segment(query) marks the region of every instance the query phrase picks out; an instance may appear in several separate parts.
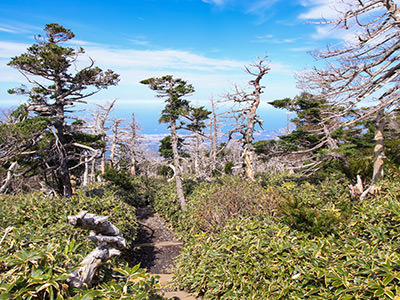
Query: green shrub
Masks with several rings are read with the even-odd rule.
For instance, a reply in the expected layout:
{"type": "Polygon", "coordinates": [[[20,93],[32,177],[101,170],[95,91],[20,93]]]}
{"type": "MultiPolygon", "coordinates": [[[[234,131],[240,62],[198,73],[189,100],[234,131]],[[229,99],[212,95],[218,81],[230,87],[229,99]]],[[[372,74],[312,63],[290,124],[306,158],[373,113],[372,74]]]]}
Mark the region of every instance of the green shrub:
{"type": "Polygon", "coordinates": [[[73,291],[69,289],[65,282],[71,272],[95,246],[86,240],[87,232],[73,227],[67,223],[67,216],[74,215],[83,210],[100,215],[109,216],[109,220],[121,230],[125,238],[129,241],[134,239],[138,228],[133,208],[106,192],[103,197],[89,197],[79,194],[70,199],[58,197],[48,198],[39,193],[16,196],[0,196],[0,238],[5,237],[0,246],[0,299],[91,299],[95,297],[99,299],[159,299],[155,294],[159,287],[154,279],[150,277],[137,267],[130,268],[119,258],[112,263],[117,266],[112,270],[109,266],[109,275],[106,274],[107,267],[95,277],[93,288],[83,291],[73,291]]]}
{"type": "Polygon", "coordinates": [[[318,184],[313,184],[307,183],[297,184],[288,182],[273,188],[279,192],[279,206],[278,208],[279,220],[285,223],[294,229],[310,233],[314,235],[322,235],[334,233],[339,230],[338,226],[342,223],[346,223],[346,219],[351,215],[353,203],[349,199],[348,183],[345,179],[341,181],[328,178],[324,181],[318,184]]]}
{"type": "Polygon", "coordinates": [[[371,199],[346,205],[351,199],[346,196],[344,183],[327,182],[319,187],[304,187],[303,194],[297,185],[282,187],[292,198],[295,193],[309,205],[314,201],[314,210],[322,216],[330,209],[339,215],[335,222],[334,234],[329,233],[332,227],[324,234],[316,234],[308,229],[299,231],[291,224],[287,225],[279,222],[279,218],[247,218],[232,220],[221,230],[213,234],[198,234],[189,239],[180,258],[175,271],[176,281],[181,283],[181,287],[203,296],[207,299],[367,299],[400,299],[400,187],[396,179],[382,181],[380,195],[371,199]]]}
{"type": "Polygon", "coordinates": [[[177,197],[175,181],[157,180],[158,181],[153,181],[152,190],[152,194],[151,203],[155,210],[161,214],[167,221],[171,222],[174,226],[178,227],[179,220],[181,213],[181,209],[177,197]]]}
{"type": "Polygon", "coordinates": [[[107,169],[103,175],[103,178],[107,180],[109,183],[106,187],[106,189],[112,190],[118,197],[127,203],[136,207],[139,207],[143,206],[149,202],[149,196],[147,185],[147,179],[143,177],[133,176],[125,170],[107,169]]]}
{"type": "Polygon", "coordinates": [[[276,207],[276,203],[270,192],[261,187],[259,184],[249,182],[242,178],[238,177],[225,176],[216,181],[199,183],[194,189],[192,193],[187,197],[188,203],[187,208],[182,217],[187,223],[186,227],[199,232],[210,232],[217,231],[224,227],[229,220],[245,217],[256,217],[260,215],[273,215],[276,207]]]}

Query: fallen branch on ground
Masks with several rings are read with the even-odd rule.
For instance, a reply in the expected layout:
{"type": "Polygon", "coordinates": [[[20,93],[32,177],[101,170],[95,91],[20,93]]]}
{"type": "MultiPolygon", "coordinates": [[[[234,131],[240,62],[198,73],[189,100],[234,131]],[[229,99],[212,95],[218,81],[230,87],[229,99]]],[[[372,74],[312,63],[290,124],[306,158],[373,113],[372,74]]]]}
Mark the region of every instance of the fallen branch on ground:
{"type": "Polygon", "coordinates": [[[126,242],[118,228],[108,221],[108,217],[94,215],[86,212],[88,211],[83,211],[78,214],[79,215],[68,217],[68,222],[72,225],[84,229],[91,230],[91,234],[86,238],[90,241],[100,243],[89,255],[87,255],[81,263],[81,267],[71,273],[67,281],[71,287],[82,288],[85,284],[89,286],[97,270],[109,259],[114,256],[118,256],[122,253],[119,251],[126,248],[126,242]]]}

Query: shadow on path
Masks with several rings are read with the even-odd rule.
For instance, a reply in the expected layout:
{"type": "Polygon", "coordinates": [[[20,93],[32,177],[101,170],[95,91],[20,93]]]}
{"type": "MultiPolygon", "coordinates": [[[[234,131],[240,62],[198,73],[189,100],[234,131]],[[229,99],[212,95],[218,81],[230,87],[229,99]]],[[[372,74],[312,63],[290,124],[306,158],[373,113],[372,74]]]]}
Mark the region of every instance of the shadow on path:
{"type": "Polygon", "coordinates": [[[141,267],[147,269],[148,272],[155,274],[166,274],[171,272],[173,265],[173,259],[181,253],[182,249],[182,245],[167,226],[164,220],[155,213],[151,206],[145,206],[136,210],[136,215],[139,222],[139,228],[137,237],[134,243],[134,248],[130,251],[128,260],[131,266],[140,263],[141,267]]]}

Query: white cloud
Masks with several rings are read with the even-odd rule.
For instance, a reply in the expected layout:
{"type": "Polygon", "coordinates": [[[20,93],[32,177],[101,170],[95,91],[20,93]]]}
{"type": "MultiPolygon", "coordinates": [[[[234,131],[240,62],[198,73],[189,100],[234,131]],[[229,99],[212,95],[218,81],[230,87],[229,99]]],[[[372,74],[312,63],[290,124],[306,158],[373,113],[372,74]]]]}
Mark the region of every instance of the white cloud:
{"type": "Polygon", "coordinates": [[[333,19],[339,16],[342,9],[348,5],[339,0],[307,0],[300,3],[306,7],[311,7],[308,11],[299,15],[299,19],[313,20],[325,18],[326,19],[333,19]]]}
{"type": "Polygon", "coordinates": [[[0,19],[0,31],[16,34],[23,34],[36,32],[42,30],[42,28],[35,26],[18,22],[16,22],[13,20],[8,20],[0,19]]]}
{"type": "MultiPolygon", "coordinates": [[[[89,43],[85,47],[86,56],[91,57],[100,68],[113,70],[120,75],[121,81],[119,86],[101,92],[102,96],[108,99],[116,97],[124,99],[129,99],[134,95],[139,98],[154,98],[154,93],[138,82],[149,77],[157,77],[169,74],[186,80],[195,86],[196,92],[193,99],[208,99],[211,94],[220,95],[225,91],[230,89],[235,84],[246,85],[250,78],[243,70],[244,66],[249,65],[250,62],[228,59],[220,59],[212,58],[186,51],[169,49],[161,50],[116,49],[89,43]]],[[[7,42],[0,42],[0,82],[26,83],[26,79],[16,70],[5,65],[10,61],[10,57],[18,55],[26,51],[28,44],[7,42]]],[[[275,61],[270,63],[271,71],[269,77],[289,78],[294,73],[290,66],[275,61]]],[[[88,58],[83,57],[78,63],[77,69],[86,66],[89,62],[88,58]]],[[[268,89],[274,88],[268,85],[268,89]]]]}
{"type": "Polygon", "coordinates": [[[120,69],[137,68],[155,70],[163,70],[167,69],[174,70],[192,70],[204,72],[227,71],[236,70],[244,65],[246,62],[226,59],[215,59],[196,54],[186,51],[170,49],[160,50],[147,50],[125,49],[117,49],[94,47],[88,47],[85,48],[87,54],[91,57],[98,63],[108,66],[116,66],[120,69]]]}
{"type": "Polygon", "coordinates": [[[14,30],[2,27],[0,27],[0,31],[5,32],[12,33],[16,33],[16,31],[14,30]]]}
{"type": "Polygon", "coordinates": [[[28,44],[12,42],[0,41],[0,58],[6,58],[8,59],[21,53],[25,51],[29,46],[28,44]]]}
{"type": "Polygon", "coordinates": [[[203,2],[216,5],[219,6],[221,6],[225,4],[226,2],[226,0],[202,0],[203,2]]]}
{"type": "Polygon", "coordinates": [[[358,36],[355,32],[347,30],[342,30],[337,28],[333,28],[329,26],[318,26],[316,27],[316,31],[313,35],[312,33],[312,38],[317,39],[324,39],[328,38],[332,39],[332,38],[340,40],[348,41],[352,41],[358,36]]]}
{"type": "Polygon", "coordinates": [[[250,13],[262,14],[280,0],[258,0],[256,1],[246,1],[247,6],[248,4],[248,10],[246,10],[250,13]]]}
{"type": "Polygon", "coordinates": [[[265,39],[269,39],[273,38],[273,35],[271,34],[265,34],[267,35],[256,36],[256,39],[264,40],[265,39]]]}
{"type": "Polygon", "coordinates": [[[148,45],[149,43],[149,42],[145,40],[133,39],[129,39],[130,42],[136,45],[148,45]]]}

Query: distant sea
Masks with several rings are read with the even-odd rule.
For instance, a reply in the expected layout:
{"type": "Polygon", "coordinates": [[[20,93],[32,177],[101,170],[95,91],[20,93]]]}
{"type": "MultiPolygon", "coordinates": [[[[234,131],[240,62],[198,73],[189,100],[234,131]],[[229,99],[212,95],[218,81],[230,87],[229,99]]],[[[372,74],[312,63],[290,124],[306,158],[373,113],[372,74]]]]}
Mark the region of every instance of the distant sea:
{"type": "MultiPolygon", "coordinates": [[[[114,119],[115,116],[118,119],[124,119],[123,123],[127,124],[131,122],[132,114],[134,112],[136,121],[139,127],[139,133],[145,142],[153,151],[157,150],[159,141],[168,134],[167,124],[159,124],[158,120],[164,105],[163,101],[157,102],[150,102],[147,104],[141,101],[140,105],[126,102],[119,103],[117,101],[113,110],[110,115],[110,119],[114,119]]],[[[259,140],[275,138],[283,132],[286,128],[288,115],[285,111],[274,108],[265,102],[262,102],[258,110],[258,113],[263,121],[264,130],[259,129],[255,134],[255,140],[259,140]]],[[[79,116],[88,116],[91,110],[94,110],[96,106],[92,103],[90,106],[83,106],[76,108],[79,116]]],[[[0,109],[8,109],[11,105],[5,105],[0,103],[0,109]]],[[[206,109],[210,109],[206,104],[206,109]]],[[[207,125],[210,123],[207,120],[207,125]]],[[[11,107],[17,107],[15,105],[11,107]]]]}

